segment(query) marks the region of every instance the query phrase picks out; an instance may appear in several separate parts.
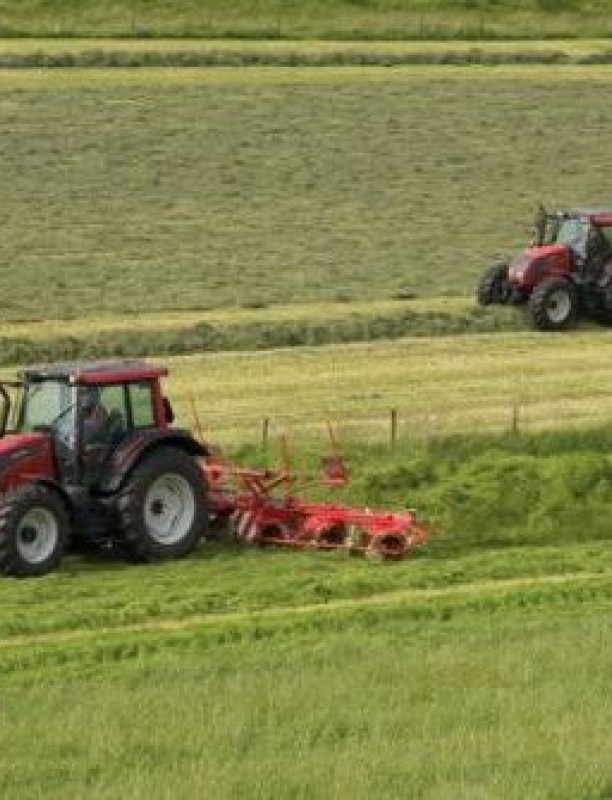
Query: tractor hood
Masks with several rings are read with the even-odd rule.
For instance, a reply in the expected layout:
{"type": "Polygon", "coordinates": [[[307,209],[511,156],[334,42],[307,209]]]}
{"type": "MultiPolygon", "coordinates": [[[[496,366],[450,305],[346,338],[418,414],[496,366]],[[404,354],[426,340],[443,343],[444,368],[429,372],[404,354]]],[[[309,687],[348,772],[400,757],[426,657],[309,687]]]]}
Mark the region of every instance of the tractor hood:
{"type": "Polygon", "coordinates": [[[530,247],[514,258],[509,265],[508,277],[511,284],[523,286],[534,286],[545,277],[555,275],[566,275],[571,268],[571,257],[569,247],[565,245],[551,244],[530,247]]]}
{"type": "Polygon", "coordinates": [[[51,442],[49,434],[41,431],[19,434],[8,434],[0,439],[0,490],[5,491],[20,482],[17,477],[27,474],[31,479],[46,478],[53,475],[53,459],[51,442]]]}
{"type": "Polygon", "coordinates": [[[30,450],[32,448],[39,449],[40,445],[45,443],[49,437],[47,433],[43,431],[35,431],[26,433],[9,433],[0,439],[0,460],[22,449],[30,450]]]}

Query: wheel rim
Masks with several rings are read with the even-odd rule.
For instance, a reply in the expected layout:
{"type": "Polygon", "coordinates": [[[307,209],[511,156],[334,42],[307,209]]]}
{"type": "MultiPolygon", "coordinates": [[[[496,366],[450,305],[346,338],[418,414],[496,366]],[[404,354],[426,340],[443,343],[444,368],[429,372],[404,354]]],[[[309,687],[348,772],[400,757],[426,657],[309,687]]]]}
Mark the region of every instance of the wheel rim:
{"type": "Polygon", "coordinates": [[[196,510],[196,502],[191,485],[184,477],[174,474],[167,474],[159,477],[152,483],[146,494],[144,511],[146,528],[153,539],[162,544],[173,544],[179,542],[189,533],[194,521],[196,510]]]}
{"type": "Polygon", "coordinates": [[[22,518],[17,528],[16,543],[17,549],[21,557],[30,564],[39,564],[44,562],[52,556],[57,546],[59,534],[58,523],[53,513],[48,509],[41,507],[30,509],[22,518]]]}
{"type": "Polygon", "coordinates": [[[564,290],[560,289],[553,292],[548,299],[546,306],[546,312],[551,322],[556,323],[561,323],[567,319],[571,310],[571,299],[569,293],[564,290]]]}

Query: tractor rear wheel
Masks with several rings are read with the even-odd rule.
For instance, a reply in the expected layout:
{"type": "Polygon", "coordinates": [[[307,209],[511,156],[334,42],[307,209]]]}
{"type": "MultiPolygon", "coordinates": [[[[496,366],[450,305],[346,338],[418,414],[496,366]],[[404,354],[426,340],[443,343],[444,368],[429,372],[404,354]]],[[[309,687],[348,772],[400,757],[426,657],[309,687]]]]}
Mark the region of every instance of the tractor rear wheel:
{"type": "Polygon", "coordinates": [[[117,508],[123,543],[131,557],[140,561],[151,561],[166,558],[182,557],[193,551],[204,534],[207,520],[205,487],[203,475],[196,461],[182,450],[165,447],[153,453],[134,469],[118,498],[117,508]]]}
{"type": "Polygon", "coordinates": [[[68,513],[63,501],[52,489],[40,484],[27,484],[17,488],[6,495],[0,504],[0,571],[5,574],[20,577],[40,576],[49,573],[59,564],[66,547],[70,531],[68,513]]]}
{"type": "Polygon", "coordinates": [[[508,302],[510,297],[510,288],[508,282],[508,267],[507,263],[498,263],[488,268],[482,275],[479,281],[477,289],[477,299],[479,304],[483,306],[494,304],[504,304],[508,302]]]}
{"type": "Polygon", "coordinates": [[[532,322],[537,329],[547,331],[554,331],[566,329],[574,322],[578,308],[578,299],[574,287],[568,280],[561,278],[547,278],[535,287],[529,300],[528,307],[532,322]]]}

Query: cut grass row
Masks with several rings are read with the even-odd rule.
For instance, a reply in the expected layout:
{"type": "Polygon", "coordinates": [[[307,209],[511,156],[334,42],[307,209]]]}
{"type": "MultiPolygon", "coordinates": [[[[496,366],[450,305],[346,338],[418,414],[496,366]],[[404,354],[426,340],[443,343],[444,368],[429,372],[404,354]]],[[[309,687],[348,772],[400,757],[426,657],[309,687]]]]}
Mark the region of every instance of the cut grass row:
{"type": "Polygon", "coordinates": [[[71,556],[59,572],[34,586],[3,581],[4,605],[0,621],[0,660],[11,657],[27,659],[28,647],[89,647],[100,641],[127,641],[130,636],[161,637],[166,633],[184,634],[210,630],[212,635],[230,626],[245,630],[247,636],[254,622],[269,626],[298,624],[322,616],[347,616],[384,608],[391,613],[407,607],[406,616],[442,618],[446,608],[475,611],[486,605],[492,610],[546,604],[563,606],[590,598],[606,601],[612,599],[612,575],[609,562],[610,543],[592,541],[491,549],[443,557],[438,546],[400,564],[377,566],[360,559],[349,559],[342,554],[250,551],[228,543],[208,543],[185,563],[145,567],[126,566],[112,557],[71,556]],[[36,601],[31,609],[23,598],[32,594],[36,601]],[[38,613],[41,602],[45,604],[45,616],[38,613]]]}
{"type": "Polygon", "coordinates": [[[375,41],[371,40],[349,41],[306,40],[284,41],[268,39],[243,40],[237,39],[139,39],[135,38],[119,39],[97,37],[80,39],[36,38],[0,39],[0,54],[8,56],[27,56],[37,54],[59,55],[69,53],[77,56],[90,51],[106,52],[121,51],[137,55],[144,52],[177,53],[192,52],[202,54],[232,53],[239,57],[245,54],[253,53],[262,56],[293,53],[304,57],[332,54],[338,51],[352,55],[419,54],[430,55],[443,54],[448,50],[461,54],[466,54],[475,51],[493,55],[506,53],[531,54],[541,52],[549,54],[559,52],[571,60],[602,55],[610,49],[609,38],[595,39],[520,40],[484,41],[476,43],[468,41],[375,41]]]}
{"type": "Polygon", "coordinates": [[[0,179],[9,189],[0,200],[3,234],[0,249],[0,318],[11,320],[168,310],[388,298],[401,294],[472,294],[476,275],[498,254],[525,244],[523,231],[540,199],[551,205],[609,204],[606,157],[600,139],[609,122],[609,67],[533,67],[311,68],[7,71],[0,73],[0,179]],[[575,146],[574,131],[580,130],[580,147],[575,146]]]}
{"type": "Polygon", "coordinates": [[[273,795],[306,798],[476,798],[604,797],[612,779],[608,756],[608,678],[610,667],[610,600],[567,593],[566,602],[549,604],[544,592],[536,602],[496,605],[484,595],[473,605],[443,603],[437,606],[382,608],[265,623],[262,619],[205,630],[101,639],[96,643],[24,648],[0,655],[5,665],[0,733],[0,787],[7,800],[24,797],[157,798],[268,798],[273,795]]]}
{"type": "Polygon", "coordinates": [[[274,0],[242,1],[229,4],[216,0],[163,3],[159,0],[134,0],[128,3],[63,2],[60,9],[51,1],[31,0],[17,4],[5,0],[0,7],[0,34],[5,36],[58,37],[180,37],[256,39],[412,39],[421,40],[440,39],[477,40],[519,38],[526,39],[595,37],[610,35],[609,4],[606,0],[590,1],[587,7],[573,0],[494,1],[480,0],[468,3],[398,0],[355,3],[343,0],[290,3],[274,0]]]}
{"type": "Polygon", "coordinates": [[[446,64],[492,65],[515,64],[606,64],[612,62],[612,51],[608,40],[549,41],[457,42],[377,42],[367,41],[353,42],[246,40],[175,40],[65,39],[9,39],[0,41],[0,69],[82,67],[229,67],[262,65],[284,67],[363,65],[387,66],[446,64]]]}
{"type": "Polygon", "coordinates": [[[263,309],[259,311],[227,310],[215,312],[189,312],[164,315],[145,314],[133,316],[128,327],[124,317],[113,316],[68,321],[52,320],[42,323],[8,323],[0,337],[0,365],[117,356],[171,355],[202,352],[248,351],[274,348],[399,338],[407,335],[430,336],[526,328],[526,320],[519,312],[477,308],[474,302],[441,300],[423,303],[383,302],[344,304],[329,304],[263,309]]]}

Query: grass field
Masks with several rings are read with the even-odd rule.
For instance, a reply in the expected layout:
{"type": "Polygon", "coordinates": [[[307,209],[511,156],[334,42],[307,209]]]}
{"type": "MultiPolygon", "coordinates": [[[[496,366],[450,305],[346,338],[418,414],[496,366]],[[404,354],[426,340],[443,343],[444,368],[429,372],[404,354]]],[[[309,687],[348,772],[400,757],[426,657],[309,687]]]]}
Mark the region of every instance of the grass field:
{"type": "Polygon", "coordinates": [[[292,69],[19,71],[0,75],[1,180],[10,189],[0,202],[4,233],[0,250],[0,315],[6,320],[75,316],[90,313],[142,310],[143,283],[147,294],[147,310],[382,298],[410,290],[418,294],[471,293],[476,275],[494,255],[521,245],[535,204],[542,199],[551,204],[609,204],[607,165],[600,138],[610,120],[607,99],[611,72],[605,67],[385,68],[292,69]],[[557,133],[580,131],[579,142],[557,133]]]}
{"type": "MultiPolygon", "coordinates": [[[[609,573],[601,572],[604,550],[590,560],[597,571],[518,580],[479,581],[474,571],[466,585],[440,591],[412,589],[425,562],[385,569],[316,555],[218,553],[161,568],[123,570],[98,564],[94,571],[78,568],[33,584],[9,584],[3,592],[2,622],[13,627],[0,640],[3,687],[0,788],[6,798],[40,797],[149,798],[332,797],[487,798],[604,797],[611,781],[608,753],[607,675],[610,667],[609,617],[612,586],[609,573]],[[343,602],[332,597],[353,592],[358,596],[343,602]]],[[[586,567],[586,551],[572,553],[586,567]]],[[[507,569],[513,555],[502,558],[507,569]]]]}
{"type": "MultiPolygon", "coordinates": [[[[340,554],[246,550],[222,540],[207,543],[190,559],[162,565],[128,566],[110,553],[69,556],[56,573],[35,581],[2,580],[0,587],[0,794],[4,800],[229,799],[604,800],[612,796],[609,719],[612,461],[609,330],[584,326],[566,336],[528,333],[519,315],[475,311],[471,297],[477,273],[497,252],[521,246],[532,209],[541,200],[551,204],[610,204],[605,143],[612,68],[568,65],[273,68],[0,70],[0,335],[0,364],[52,357],[199,351],[169,359],[168,391],[182,424],[193,425],[189,401],[194,397],[204,434],[247,463],[273,464],[278,435],[288,432],[296,468],[312,472],[325,448],[325,419],[336,422],[352,480],[339,498],[369,507],[415,507],[433,526],[428,546],[401,564],[374,564],[340,554]],[[389,447],[391,408],[399,413],[398,441],[389,447]],[[263,420],[269,419],[269,449],[261,449],[263,420]]],[[[321,3],[136,3],[126,5],[0,3],[0,33],[117,36],[165,34],[368,37],[501,35],[511,25],[516,36],[609,34],[609,5],[600,1],[578,16],[569,0],[550,15],[530,1],[464,11],[441,4],[321,3]]],[[[128,51],[256,53],[328,53],[338,44],[130,42],[128,51]]],[[[0,54],[67,53],[64,42],[1,43],[0,54]]],[[[602,41],[554,44],[573,62],[608,49],[602,41]]],[[[343,50],[380,56],[386,45],[373,43],[343,50]]],[[[548,50],[536,43],[511,46],[514,54],[548,50]]],[[[81,58],[93,45],[76,41],[67,49],[81,58]]],[[[412,51],[437,53],[429,43],[412,51]]]]}
{"type": "Polygon", "coordinates": [[[477,41],[348,41],[244,39],[62,39],[0,39],[0,68],[67,67],[204,67],[269,65],[278,67],[364,65],[392,66],[438,64],[594,64],[612,62],[612,51],[608,39],[477,41]]]}
{"type": "MultiPolygon", "coordinates": [[[[259,442],[265,418],[274,437],[288,431],[303,443],[314,436],[328,418],[338,423],[347,442],[388,442],[391,408],[398,411],[398,437],[425,439],[439,435],[469,432],[477,422],[480,429],[507,431],[516,423],[522,430],[531,431],[563,425],[599,424],[610,418],[611,345],[608,328],[586,325],[567,334],[545,334],[527,330],[520,310],[510,310],[489,333],[448,333],[449,320],[463,320],[472,301],[451,298],[425,301],[311,305],[252,310],[220,310],[216,312],[174,312],[158,322],[155,314],[132,317],[130,337],[156,360],[169,365],[168,391],[184,424],[193,426],[189,398],[193,398],[208,436],[230,446],[259,442]],[[165,345],[211,327],[210,351],[174,357],[165,345]],[[388,325],[399,306],[399,314],[413,313],[421,328],[418,336],[405,336],[388,325]],[[366,340],[328,345],[324,337],[350,333],[366,340]],[[215,352],[215,347],[239,337],[243,351],[215,352]],[[266,342],[273,343],[283,331],[282,346],[266,348],[266,342]],[[300,336],[311,333],[311,346],[300,345],[300,336]],[[426,336],[427,323],[433,330],[426,336]],[[517,330],[503,330],[514,324],[517,330]]],[[[78,320],[7,324],[2,357],[8,352],[64,357],[123,355],[127,322],[120,316],[108,316],[78,320]]],[[[2,369],[7,378],[20,368],[16,365],[2,369]]],[[[494,323],[497,318],[484,315],[473,320],[494,323]]],[[[189,350],[190,340],[181,342],[189,350]]]]}
{"type": "MultiPolygon", "coordinates": [[[[585,326],[566,335],[536,333],[523,329],[454,335],[441,328],[434,337],[425,335],[425,323],[453,319],[435,314],[458,314],[466,302],[458,299],[435,303],[414,302],[424,312],[421,335],[388,339],[392,333],[382,323],[387,304],[374,306],[381,315],[369,320],[367,306],[352,305],[346,318],[333,306],[296,307],[294,317],[283,329],[285,315],[293,313],[293,307],[279,309],[280,320],[268,323],[269,311],[219,312],[208,315],[173,314],[157,327],[153,315],[133,319],[133,342],[151,342],[155,360],[169,365],[168,391],[184,424],[193,426],[189,400],[193,397],[207,434],[227,446],[260,441],[264,419],[268,419],[273,436],[289,431],[301,442],[317,436],[327,418],[339,423],[345,441],[388,442],[391,408],[398,411],[398,437],[424,439],[450,433],[468,433],[477,422],[480,429],[507,431],[516,423],[525,432],[558,426],[600,424],[610,415],[610,340],[608,328],[585,326]],[[211,324],[216,332],[212,344],[226,334],[229,342],[237,330],[243,338],[243,351],[195,353],[184,356],[163,355],[164,343],[186,335],[184,331],[205,330],[211,324]],[[299,332],[358,332],[365,325],[366,341],[328,345],[314,335],[312,346],[299,345],[299,332]],[[282,347],[265,349],[266,341],[272,341],[280,329],[287,335],[282,347]],[[247,333],[262,340],[247,348],[247,333]],[[343,329],[343,318],[352,320],[350,328],[343,329]],[[370,341],[379,325],[381,337],[370,341]],[[274,334],[264,338],[269,323],[274,334]],[[312,316],[316,309],[324,316],[312,316]]],[[[56,355],[62,358],[89,355],[108,356],[122,350],[125,320],[115,316],[71,321],[8,326],[3,355],[9,342],[16,353],[56,355]],[[99,343],[99,349],[87,350],[92,341],[99,343]]],[[[2,369],[7,378],[18,370],[17,365],[2,369]]],[[[508,314],[520,325],[522,317],[517,310],[508,314]]]]}
{"type": "Polygon", "coordinates": [[[523,798],[605,798],[612,781],[608,751],[608,680],[612,575],[609,564],[611,536],[605,522],[612,492],[609,431],[574,437],[570,435],[454,439],[424,453],[405,448],[393,455],[361,446],[353,498],[397,504],[411,485],[411,499],[428,512],[441,503],[448,513],[438,519],[428,548],[413,558],[394,565],[376,565],[337,554],[245,550],[223,543],[206,544],[190,560],[157,566],[129,567],[108,555],[72,556],[58,572],[34,582],[3,581],[0,617],[0,664],[3,701],[0,713],[0,787],[3,797],[184,798],[296,797],[523,798]]]}
{"type": "Polygon", "coordinates": [[[409,606],[322,613],[322,617],[286,617],[267,625],[264,619],[196,631],[123,637],[100,635],[93,647],[82,641],[53,645],[10,648],[3,657],[18,662],[17,679],[3,689],[1,785],[4,798],[45,797],[139,798],[240,797],[351,798],[383,797],[432,798],[605,798],[610,785],[607,726],[607,676],[610,666],[608,600],[580,600],[567,593],[569,607],[488,608],[485,625],[481,612],[433,601],[413,616],[409,606]]]}
{"type": "Polygon", "coordinates": [[[237,0],[231,4],[218,0],[190,0],[186,2],[151,0],[135,0],[109,3],[90,0],[64,0],[60,6],[52,0],[27,0],[18,4],[5,0],[0,5],[0,34],[7,36],[79,36],[248,38],[373,39],[467,39],[476,40],[506,38],[540,39],[544,38],[610,36],[609,0],[553,0],[358,0],[312,0],[298,2],[282,0],[237,0]]]}
{"type": "Polygon", "coordinates": [[[609,335],[604,329],[560,336],[524,332],[456,337],[411,338],[390,342],[281,350],[258,353],[195,355],[170,360],[172,375],[168,388],[185,420],[189,420],[187,397],[195,396],[202,422],[213,438],[232,444],[258,441],[264,417],[269,417],[277,435],[285,428],[301,439],[310,438],[328,417],[338,422],[346,440],[388,441],[390,408],[398,408],[400,435],[422,437],[453,432],[468,432],[475,426],[497,430],[510,429],[514,404],[520,405],[520,425],[527,430],[577,422],[599,423],[610,417],[609,335]]]}

